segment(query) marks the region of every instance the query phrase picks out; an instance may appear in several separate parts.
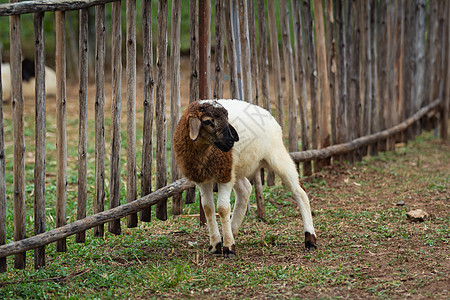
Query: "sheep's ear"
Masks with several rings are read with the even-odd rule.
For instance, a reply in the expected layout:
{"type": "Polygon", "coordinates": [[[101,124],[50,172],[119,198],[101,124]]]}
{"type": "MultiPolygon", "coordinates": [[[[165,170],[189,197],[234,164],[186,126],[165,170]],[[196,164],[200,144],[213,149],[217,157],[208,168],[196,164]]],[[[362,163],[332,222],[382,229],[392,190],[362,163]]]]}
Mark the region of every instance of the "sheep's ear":
{"type": "Polygon", "coordinates": [[[189,120],[189,126],[190,132],[189,132],[191,140],[195,141],[198,137],[200,132],[201,124],[201,120],[197,118],[193,117],[190,117],[189,120]]]}
{"type": "Polygon", "coordinates": [[[239,141],[239,136],[235,128],[230,124],[229,127],[235,142],[239,141]]]}

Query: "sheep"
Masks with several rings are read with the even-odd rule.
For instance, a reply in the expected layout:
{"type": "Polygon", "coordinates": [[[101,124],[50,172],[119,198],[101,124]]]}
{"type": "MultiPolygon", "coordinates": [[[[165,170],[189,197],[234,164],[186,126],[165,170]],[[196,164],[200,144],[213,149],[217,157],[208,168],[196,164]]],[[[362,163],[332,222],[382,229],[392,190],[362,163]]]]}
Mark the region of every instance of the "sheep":
{"type": "MultiPolygon", "coordinates": [[[[35,96],[35,70],[34,63],[30,60],[26,58],[22,63],[22,89],[24,98],[30,98],[35,96]]],[[[3,100],[7,100],[10,99],[11,91],[12,87],[11,82],[11,71],[9,63],[1,63],[1,72],[2,90],[3,100]]],[[[45,90],[46,96],[56,96],[56,74],[54,70],[47,66],[45,66],[45,90]]]]}
{"type": "Polygon", "coordinates": [[[234,239],[243,220],[252,188],[248,178],[253,178],[254,174],[261,168],[269,168],[279,175],[284,183],[291,191],[301,211],[305,235],[305,246],[308,251],[316,248],[316,239],[308,196],[300,185],[296,167],[283,143],[281,127],[269,112],[261,107],[237,100],[200,100],[190,104],[180,119],[175,131],[173,144],[176,162],[184,176],[195,183],[201,194],[203,207],[207,221],[210,240],[210,252],[215,255],[234,256],[236,252],[234,239]],[[218,190],[217,211],[220,217],[222,225],[223,240],[221,240],[215,213],[213,193],[213,182],[218,183],[218,190]],[[236,198],[233,214],[230,221],[230,195],[233,188],[236,198]]]}

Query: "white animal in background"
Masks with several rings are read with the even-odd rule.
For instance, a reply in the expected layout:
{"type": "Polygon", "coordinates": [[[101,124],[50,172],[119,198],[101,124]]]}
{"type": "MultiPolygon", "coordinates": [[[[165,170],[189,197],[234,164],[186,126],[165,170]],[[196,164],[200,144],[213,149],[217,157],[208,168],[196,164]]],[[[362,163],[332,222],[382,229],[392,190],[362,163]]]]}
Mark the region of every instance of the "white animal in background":
{"type": "Polygon", "coordinates": [[[234,239],[243,220],[252,187],[247,178],[252,178],[261,167],[270,169],[280,176],[284,183],[291,191],[301,211],[305,236],[305,247],[309,250],[316,248],[316,239],[308,196],[299,184],[299,178],[295,165],[285,147],[283,141],[281,127],[267,110],[243,101],[235,100],[201,100],[190,104],[182,116],[176,129],[174,137],[174,146],[176,161],[183,175],[195,183],[199,189],[202,197],[202,203],[206,216],[210,239],[210,251],[214,254],[222,254],[227,257],[233,256],[236,252],[234,239]],[[213,182],[218,182],[218,192],[217,209],[222,225],[223,240],[221,239],[215,215],[215,210],[213,194],[213,182]],[[230,220],[231,207],[230,202],[230,195],[233,188],[236,195],[236,200],[233,213],[230,220]]]}
{"type": "MultiPolygon", "coordinates": [[[[35,72],[34,63],[28,59],[25,59],[22,63],[22,90],[24,98],[34,98],[35,94],[35,72]]],[[[3,100],[9,100],[11,96],[11,91],[12,87],[11,80],[11,69],[9,63],[2,63],[1,66],[2,93],[3,100]]],[[[45,65],[45,90],[46,96],[56,96],[56,72],[51,68],[45,65]]]]}

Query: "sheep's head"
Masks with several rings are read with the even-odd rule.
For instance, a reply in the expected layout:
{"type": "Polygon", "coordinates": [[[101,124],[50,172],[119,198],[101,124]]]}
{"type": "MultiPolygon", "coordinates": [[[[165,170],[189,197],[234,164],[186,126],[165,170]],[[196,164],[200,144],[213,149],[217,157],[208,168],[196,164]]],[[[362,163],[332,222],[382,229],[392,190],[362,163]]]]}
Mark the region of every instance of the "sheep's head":
{"type": "Polygon", "coordinates": [[[222,151],[227,152],[231,150],[235,142],[239,141],[239,137],[235,129],[228,121],[228,113],[226,109],[216,101],[210,100],[204,100],[202,101],[198,101],[191,104],[188,109],[189,132],[191,140],[201,143],[213,145],[222,151]]]}

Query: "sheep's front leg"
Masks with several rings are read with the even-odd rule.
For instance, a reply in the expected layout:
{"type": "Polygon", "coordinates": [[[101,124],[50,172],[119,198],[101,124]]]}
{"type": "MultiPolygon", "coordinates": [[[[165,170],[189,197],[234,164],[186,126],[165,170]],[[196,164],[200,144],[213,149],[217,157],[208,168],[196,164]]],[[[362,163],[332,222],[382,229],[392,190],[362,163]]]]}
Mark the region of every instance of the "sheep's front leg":
{"type": "Polygon", "coordinates": [[[210,243],[210,247],[209,251],[213,254],[222,254],[222,245],[220,235],[216,218],[215,214],[215,210],[213,192],[213,185],[212,181],[207,183],[202,183],[197,185],[200,191],[202,199],[202,206],[204,210],[207,221],[207,226],[209,231],[210,243]]]}
{"type": "Polygon", "coordinates": [[[222,225],[223,241],[223,253],[225,257],[232,257],[235,253],[235,244],[234,239],[231,228],[230,213],[231,209],[230,200],[230,196],[234,183],[230,182],[226,183],[222,183],[218,185],[218,193],[217,210],[221,220],[222,225]]]}
{"type": "Polygon", "coordinates": [[[231,220],[231,224],[233,236],[236,237],[239,229],[241,225],[246,212],[248,200],[252,190],[252,186],[246,177],[238,179],[237,178],[234,188],[236,199],[234,207],[233,214],[231,220]]]}

